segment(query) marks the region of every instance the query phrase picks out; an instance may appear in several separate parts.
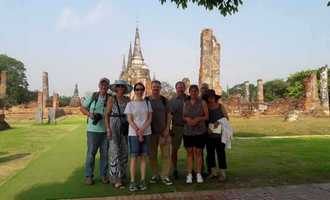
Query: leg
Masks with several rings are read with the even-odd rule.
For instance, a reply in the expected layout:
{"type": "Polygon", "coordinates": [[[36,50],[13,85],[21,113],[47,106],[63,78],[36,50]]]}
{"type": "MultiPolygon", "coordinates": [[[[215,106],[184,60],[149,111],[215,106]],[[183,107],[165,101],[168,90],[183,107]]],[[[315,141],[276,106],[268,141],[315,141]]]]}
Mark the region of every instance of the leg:
{"type": "Polygon", "coordinates": [[[220,141],[218,141],[218,144],[216,146],[217,155],[218,159],[218,164],[220,169],[227,169],[226,155],[225,152],[225,144],[220,141]]]}
{"type": "Polygon", "coordinates": [[[202,171],[202,161],[203,163],[202,154],[202,149],[198,148],[193,148],[194,156],[196,171],[196,172],[200,174],[202,171]]]}
{"type": "Polygon", "coordinates": [[[150,154],[149,158],[151,170],[152,170],[152,175],[155,176],[159,176],[158,167],[158,153],[159,139],[160,135],[155,133],[150,136],[150,142],[149,146],[150,154]]]}
{"type": "Polygon", "coordinates": [[[171,165],[171,155],[170,157],[171,149],[171,144],[162,144],[161,146],[160,144],[161,154],[161,167],[162,165],[161,173],[161,177],[164,178],[168,178],[169,176],[171,165]]]}
{"type": "Polygon", "coordinates": [[[115,138],[114,136],[109,142],[109,168],[110,182],[115,184],[116,183],[117,183],[119,178],[120,172],[120,159],[119,161],[120,155],[120,147],[117,142],[115,138]]]}
{"type": "Polygon", "coordinates": [[[183,136],[183,131],[184,131],[183,127],[175,126],[173,128],[173,133],[174,135],[172,137],[172,150],[171,154],[172,162],[172,168],[174,173],[177,173],[177,165],[178,155],[178,151],[181,145],[183,136]]]}
{"type": "Polygon", "coordinates": [[[136,172],[136,167],[137,157],[135,156],[131,156],[130,161],[130,182],[135,182],[136,172]]]}
{"type": "Polygon", "coordinates": [[[120,156],[119,154],[120,162],[120,176],[121,181],[125,181],[124,180],[127,176],[128,162],[128,149],[127,138],[126,136],[122,136],[120,148],[120,156]]]}
{"type": "Polygon", "coordinates": [[[98,137],[99,137],[98,141],[99,139],[100,156],[100,176],[106,178],[104,177],[108,177],[108,142],[106,134],[99,134],[98,137]]]}
{"type": "Polygon", "coordinates": [[[95,156],[97,152],[97,147],[95,135],[97,133],[87,132],[87,150],[85,166],[85,177],[92,177],[94,176],[93,172],[94,173],[95,160],[95,156]]]}
{"type": "Polygon", "coordinates": [[[206,148],[207,150],[207,154],[206,159],[208,172],[211,173],[212,173],[212,168],[215,168],[216,167],[215,160],[215,151],[216,145],[215,147],[214,139],[210,138],[207,138],[206,148]]]}
{"type": "Polygon", "coordinates": [[[188,174],[191,174],[193,169],[193,156],[194,152],[192,146],[191,148],[187,148],[187,168],[188,174]]]}
{"type": "Polygon", "coordinates": [[[141,167],[140,165],[141,170],[140,168],[141,172],[140,172],[141,174],[141,181],[145,181],[146,175],[146,159],[147,157],[145,156],[141,156],[140,159],[140,163],[141,167]]]}

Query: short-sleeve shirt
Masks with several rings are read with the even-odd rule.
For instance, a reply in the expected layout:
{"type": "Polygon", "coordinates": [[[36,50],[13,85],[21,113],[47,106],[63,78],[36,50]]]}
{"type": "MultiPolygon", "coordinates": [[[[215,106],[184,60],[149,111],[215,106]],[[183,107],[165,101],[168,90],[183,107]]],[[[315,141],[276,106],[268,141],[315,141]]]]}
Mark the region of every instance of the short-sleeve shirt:
{"type": "MultiPolygon", "coordinates": [[[[183,110],[183,114],[185,117],[189,117],[193,118],[202,116],[204,115],[203,104],[203,100],[199,98],[195,104],[193,105],[190,100],[185,101],[183,110]]],[[[192,126],[185,124],[184,129],[184,135],[190,136],[203,135],[207,130],[205,121],[202,121],[197,124],[198,125],[192,126]]]]}
{"type": "Polygon", "coordinates": [[[173,117],[172,121],[174,126],[184,126],[185,123],[183,117],[183,111],[184,101],[185,101],[187,97],[185,94],[181,96],[176,96],[172,98],[169,102],[170,113],[171,112],[173,116],[173,117]]]}
{"type": "Polygon", "coordinates": [[[106,102],[106,96],[102,96],[100,94],[97,101],[94,100],[91,104],[91,102],[92,100],[92,96],[86,97],[82,104],[87,110],[89,105],[90,104],[89,112],[94,113],[98,113],[102,115],[103,117],[96,125],[93,124],[93,120],[90,118],[88,118],[87,131],[90,132],[101,133],[105,133],[106,131],[104,120],[104,116],[105,111],[106,107],[105,108],[106,102]]]}
{"type": "Polygon", "coordinates": [[[152,115],[152,121],[151,125],[152,129],[152,134],[159,134],[163,132],[165,130],[166,126],[166,116],[169,111],[169,108],[167,99],[165,97],[157,99],[153,98],[154,97],[149,97],[150,102],[152,107],[153,112],[152,115]]]}
{"type": "MultiPolygon", "coordinates": [[[[141,101],[130,101],[127,105],[124,112],[126,115],[130,114],[133,116],[133,120],[138,127],[142,127],[145,122],[148,118],[148,113],[151,112],[152,112],[152,108],[150,102],[145,100],[141,101]]],[[[137,136],[137,134],[133,127],[130,124],[129,129],[129,136],[137,136]]],[[[144,135],[150,135],[151,133],[151,126],[150,126],[145,130],[144,135]]]]}

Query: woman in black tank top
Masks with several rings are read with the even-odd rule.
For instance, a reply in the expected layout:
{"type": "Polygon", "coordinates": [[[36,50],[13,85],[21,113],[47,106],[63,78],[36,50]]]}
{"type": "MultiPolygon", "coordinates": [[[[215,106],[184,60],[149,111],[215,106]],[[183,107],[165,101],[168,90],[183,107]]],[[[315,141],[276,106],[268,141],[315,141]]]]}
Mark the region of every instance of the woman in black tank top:
{"type": "Polygon", "coordinates": [[[225,144],[221,142],[221,133],[213,133],[210,129],[211,128],[217,128],[219,125],[218,119],[219,120],[224,117],[229,120],[227,113],[223,105],[219,102],[220,96],[215,94],[215,90],[208,90],[207,95],[207,101],[209,113],[209,120],[208,122],[211,127],[209,128],[209,132],[207,139],[206,146],[207,152],[207,156],[206,158],[208,171],[210,175],[210,178],[214,178],[219,177],[219,181],[224,181],[226,178],[225,170],[227,167],[225,151],[225,144]],[[215,154],[217,154],[218,163],[218,167],[220,170],[217,169],[216,164],[216,159],[215,154]]]}

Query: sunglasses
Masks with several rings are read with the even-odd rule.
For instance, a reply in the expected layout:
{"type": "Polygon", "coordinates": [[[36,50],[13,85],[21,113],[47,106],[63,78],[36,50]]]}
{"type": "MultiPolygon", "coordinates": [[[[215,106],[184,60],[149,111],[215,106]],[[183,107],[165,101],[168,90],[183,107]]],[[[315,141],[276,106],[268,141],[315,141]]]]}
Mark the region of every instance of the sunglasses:
{"type": "Polygon", "coordinates": [[[133,91],[144,91],[146,89],[142,88],[137,88],[133,91]]]}
{"type": "Polygon", "coordinates": [[[126,86],[124,85],[116,85],[116,87],[121,88],[126,88],[126,86]]]}

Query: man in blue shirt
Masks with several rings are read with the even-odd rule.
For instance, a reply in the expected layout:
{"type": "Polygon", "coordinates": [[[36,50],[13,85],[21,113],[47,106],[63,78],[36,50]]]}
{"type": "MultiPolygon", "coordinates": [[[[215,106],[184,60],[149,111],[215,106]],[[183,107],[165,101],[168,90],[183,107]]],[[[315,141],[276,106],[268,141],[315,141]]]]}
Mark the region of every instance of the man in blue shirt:
{"type": "Polygon", "coordinates": [[[88,117],[87,122],[87,152],[85,166],[85,184],[90,185],[94,184],[93,175],[94,177],[95,156],[99,148],[100,154],[100,174],[102,183],[106,184],[110,182],[107,174],[108,164],[108,142],[106,134],[106,130],[104,122],[104,115],[106,107],[108,97],[108,93],[110,81],[106,78],[102,78],[99,82],[99,91],[95,92],[84,100],[80,109],[82,113],[88,117]]]}

